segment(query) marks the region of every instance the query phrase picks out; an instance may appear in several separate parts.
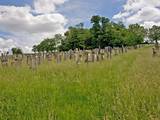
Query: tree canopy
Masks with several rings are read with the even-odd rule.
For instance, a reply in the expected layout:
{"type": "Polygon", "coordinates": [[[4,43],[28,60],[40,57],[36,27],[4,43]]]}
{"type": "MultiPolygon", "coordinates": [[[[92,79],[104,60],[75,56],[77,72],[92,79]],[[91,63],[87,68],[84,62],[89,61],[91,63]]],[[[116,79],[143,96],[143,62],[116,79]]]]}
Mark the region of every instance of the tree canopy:
{"type": "Polygon", "coordinates": [[[19,48],[12,48],[12,50],[11,48],[12,52],[14,55],[23,54],[22,50],[19,48]]]}
{"type": "MultiPolygon", "coordinates": [[[[63,36],[59,34],[52,38],[48,38],[43,40],[39,45],[34,45],[33,47],[33,51],[52,51],[56,50],[61,51],[67,51],[71,49],[73,50],[77,48],[80,49],[86,49],[103,48],[107,46],[117,47],[126,46],[135,46],[144,42],[144,38],[146,37],[146,29],[138,24],[132,24],[127,27],[121,22],[116,23],[109,20],[108,18],[99,16],[100,15],[95,15],[97,16],[92,16],[91,20],[91,28],[85,28],[83,23],[73,26],[68,28],[68,29],[63,36]]],[[[153,28],[149,30],[150,34],[149,33],[149,38],[156,40],[160,39],[159,38],[159,26],[158,28],[154,26],[153,28]]]]}

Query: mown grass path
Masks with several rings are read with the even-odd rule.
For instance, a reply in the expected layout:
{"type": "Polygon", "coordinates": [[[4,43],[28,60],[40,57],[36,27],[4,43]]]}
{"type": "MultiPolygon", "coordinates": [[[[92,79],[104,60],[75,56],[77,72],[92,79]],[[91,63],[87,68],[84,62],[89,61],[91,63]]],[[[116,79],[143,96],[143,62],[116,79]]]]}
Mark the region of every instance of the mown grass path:
{"type": "Polygon", "coordinates": [[[51,63],[40,66],[37,71],[32,71],[25,67],[19,68],[0,68],[0,120],[105,120],[160,120],[160,57],[152,58],[151,48],[149,47],[131,51],[126,54],[117,56],[112,59],[97,63],[86,64],[82,64],[78,66],[72,62],[67,62],[60,64],[51,63]]]}

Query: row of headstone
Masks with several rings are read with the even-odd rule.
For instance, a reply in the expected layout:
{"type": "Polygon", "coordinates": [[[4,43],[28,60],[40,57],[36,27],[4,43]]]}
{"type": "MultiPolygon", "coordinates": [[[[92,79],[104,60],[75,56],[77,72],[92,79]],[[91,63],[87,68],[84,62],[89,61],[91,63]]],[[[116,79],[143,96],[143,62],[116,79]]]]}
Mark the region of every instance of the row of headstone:
{"type": "MultiPolygon", "coordinates": [[[[73,61],[77,64],[84,63],[82,62],[86,63],[102,61],[106,59],[112,59],[113,56],[118,56],[116,55],[122,54],[128,51],[131,48],[125,47],[115,47],[113,48],[109,46],[103,49],[99,49],[87,50],[78,50],[80,49],[71,50],[64,52],[45,53],[37,53],[33,54],[19,55],[12,56],[11,61],[11,65],[14,66],[20,66],[23,64],[21,63],[26,63],[29,67],[31,69],[35,69],[41,64],[45,61],[49,62],[56,61],[57,64],[59,64],[64,61],[71,60],[69,61],[73,61]]],[[[9,62],[9,58],[10,59],[7,54],[2,54],[1,56],[1,60],[2,66],[8,66],[9,62]]]]}

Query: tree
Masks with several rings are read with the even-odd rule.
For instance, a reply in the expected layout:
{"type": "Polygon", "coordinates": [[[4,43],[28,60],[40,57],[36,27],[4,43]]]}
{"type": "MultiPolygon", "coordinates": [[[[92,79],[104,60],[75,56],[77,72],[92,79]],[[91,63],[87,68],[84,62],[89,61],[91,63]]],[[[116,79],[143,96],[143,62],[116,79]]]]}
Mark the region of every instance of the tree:
{"type": "Polygon", "coordinates": [[[101,17],[97,15],[98,16],[94,16],[91,18],[91,22],[93,25],[91,29],[92,36],[93,36],[92,38],[94,42],[93,44],[94,46],[93,45],[94,49],[96,47],[103,48],[109,43],[108,40],[108,35],[106,31],[107,28],[110,23],[110,20],[109,19],[105,17],[101,17]]]}
{"type": "MultiPolygon", "coordinates": [[[[124,24],[121,22],[115,23],[109,20],[108,18],[99,16],[100,15],[95,15],[97,16],[92,16],[91,20],[92,26],[91,28],[84,28],[84,24],[82,23],[77,24],[76,26],[70,27],[69,28],[63,36],[59,34],[55,35],[55,37],[53,38],[49,38],[45,39],[38,45],[33,46],[33,51],[47,51],[47,52],[55,50],[62,51],[67,51],[71,49],[73,50],[77,48],[80,49],[85,49],[104,48],[107,46],[115,47],[130,46],[132,45],[135,46],[144,42],[144,37],[146,37],[146,31],[143,27],[138,24],[135,24],[129,25],[129,28],[126,28],[124,24]]],[[[155,33],[155,28],[150,30],[150,37],[157,41],[160,39],[156,37],[154,33],[155,33]]],[[[157,32],[156,35],[158,35],[157,32]]],[[[156,32],[158,31],[157,29],[156,32]]]]}
{"type": "Polygon", "coordinates": [[[58,49],[58,48],[61,44],[61,42],[62,42],[64,38],[61,34],[57,34],[53,37],[55,38],[47,38],[42,41],[39,45],[34,45],[32,51],[37,52],[35,51],[41,52],[45,52],[43,51],[49,52],[50,51],[51,52],[58,49]]]}
{"type": "Polygon", "coordinates": [[[135,36],[134,42],[135,46],[136,44],[140,44],[144,42],[145,32],[145,31],[144,27],[139,25],[140,24],[132,24],[130,25],[129,26],[129,31],[133,33],[135,36]]]}
{"type": "Polygon", "coordinates": [[[19,48],[12,48],[12,50],[11,48],[12,52],[14,55],[23,54],[22,50],[19,48]]]}
{"type": "Polygon", "coordinates": [[[155,42],[158,47],[158,40],[160,40],[160,26],[156,26],[154,25],[153,27],[149,29],[149,37],[152,41],[156,41],[155,42]]]}
{"type": "Polygon", "coordinates": [[[101,25],[100,24],[101,18],[98,14],[97,16],[92,16],[91,21],[91,22],[93,25],[91,29],[91,31],[93,38],[92,36],[93,44],[92,42],[93,48],[101,47],[100,46],[101,32],[101,25]]]}
{"type": "Polygon", "coordinates": [[[73,50],[77,48],[80,49],[84,49],[88,46],[85,45],[87,45],[86,43],[88,42],[85,42],[91,38],[90,30],[85,28],[83,28],[83,24],[81,23],[79,24],[74,27],[70,27],[69,29],[65,34],[65,41],[63,41],[61,47],[59,48],[67,50],[71,49],[73,50]]]}
{"type": "Polygon", "coordinates": [[[37,45],[34,45],[32,49],[33,52],[37,52],[38,50],[37,49],[37,45]]]}

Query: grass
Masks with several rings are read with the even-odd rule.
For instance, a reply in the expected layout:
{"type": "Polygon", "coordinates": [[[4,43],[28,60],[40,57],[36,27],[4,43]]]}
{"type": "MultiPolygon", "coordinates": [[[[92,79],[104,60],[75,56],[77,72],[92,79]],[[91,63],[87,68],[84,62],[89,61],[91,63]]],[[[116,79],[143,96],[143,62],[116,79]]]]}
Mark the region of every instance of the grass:
{"type": "Polygon", "coordinates": [[[24,66],[21,68],[4,68],[0,67],[0,120],[160,120],[160,57],[152,57],[151,49],[149,47],[131,51],[126,54],[117,56],[110,60],[102,61],[104,62],[76,65],[75,63],[69,61],[61,64],[51,63],[42,65],[35,71],[30,70],[24,66]]]}

